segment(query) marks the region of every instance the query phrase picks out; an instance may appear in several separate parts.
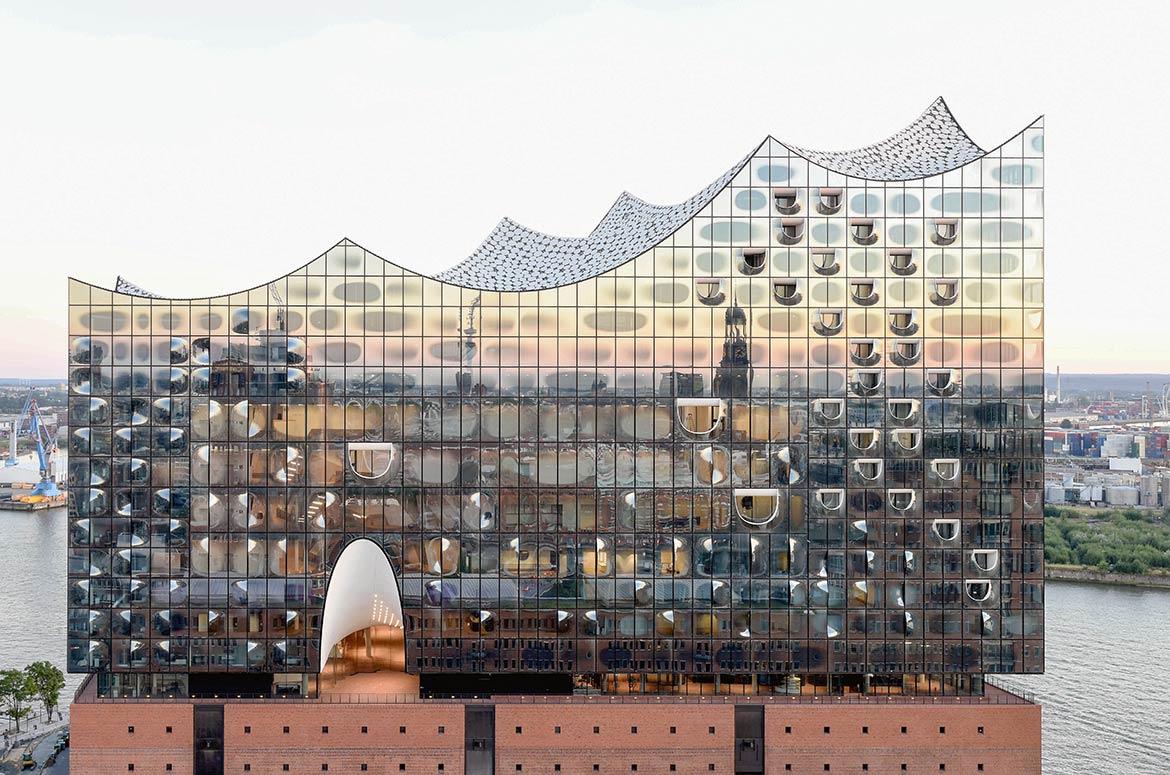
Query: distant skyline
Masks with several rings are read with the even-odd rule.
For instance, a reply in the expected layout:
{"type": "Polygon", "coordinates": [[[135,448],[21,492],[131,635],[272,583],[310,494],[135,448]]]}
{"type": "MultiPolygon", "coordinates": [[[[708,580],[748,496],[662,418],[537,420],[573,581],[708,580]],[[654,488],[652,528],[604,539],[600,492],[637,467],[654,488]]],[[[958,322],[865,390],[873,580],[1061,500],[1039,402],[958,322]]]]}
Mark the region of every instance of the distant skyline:
{"type": "Polygon", "coordinates": [[[344,17],[306,2],[201,5],[202,14],[141,2],[80,5],[10,1],[0,13],[0,52],[12,114],[0,127],[6,184],[0,190],[0,264],[5,270],[0,318],[0,375],[55,378],[64,375],[66,275],[111,287],[117,273],[161,294],[185,296],[231,292],[280,276],[346,237],[405,267],[431,275],[469,255],[503,215],[553,234],[586,234],[623,189],[656,203],[674,203],[694,193],[769,134],[803,146],[845,150],[883,138],[911,121],[940,93],[976,143],[991,149],[1043,113],[1046,117],[1047,371],[1156,373],[1170,366],[1165,320],[1166,271],[1153,247],[1161,213],[1170,213],[1170,158],[1155,145],[1170,122],[1170,106],[1161,98],[1164,23],[1135,13],[1100,14],[1096,4],[985,3],[977,14],[937,3],[835,3],[830,11],[805,5],[646,2],[577,4],[570,13],[544,3],[451,5],[352,3],[344,17]]]}

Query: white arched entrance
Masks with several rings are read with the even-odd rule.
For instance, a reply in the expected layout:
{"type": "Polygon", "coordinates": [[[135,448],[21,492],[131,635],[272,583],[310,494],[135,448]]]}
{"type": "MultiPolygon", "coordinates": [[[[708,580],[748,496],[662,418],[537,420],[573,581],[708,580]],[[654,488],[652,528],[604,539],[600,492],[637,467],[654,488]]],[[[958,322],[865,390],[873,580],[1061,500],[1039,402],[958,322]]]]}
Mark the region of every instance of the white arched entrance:
{"type": "Polygon", "coordinates": [[[398,692],[417,688],[417,683],[404,674],[403,614],[399,589],[394,572],[382,547],[370,539],[358,538],[345,547],[333,568],[327,589],[323,617],[319,669],[324,683],[331,658],[336,662],[328,673],[335,678],[340,671],[343,679],[333,681],[330,690],[365,693],[398,692]],[[365,675],[349,675],[355,671],[365,675]],[[379,677],[371,673],[386,673],[379,677]]]}

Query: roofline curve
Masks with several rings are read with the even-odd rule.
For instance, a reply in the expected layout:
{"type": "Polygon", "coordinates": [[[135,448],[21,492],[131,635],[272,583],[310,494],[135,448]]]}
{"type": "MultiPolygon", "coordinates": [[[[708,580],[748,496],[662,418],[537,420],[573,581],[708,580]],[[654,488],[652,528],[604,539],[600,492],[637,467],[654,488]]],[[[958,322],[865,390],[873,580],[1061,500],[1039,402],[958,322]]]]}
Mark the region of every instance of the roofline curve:
{"type": "MultiPolygon", "coordinates": [[[[648,202],[625,190],[613,202],[586,237],[566,238],[531,229],[507,217],[502,218],[496,228],[472,255],[433,275],[429,275],[389,260],[346,237],[297,267],[270,280],[245,288],[221,294],[186,297],[155,294],[118,276],[118,285],[126,284],[142,293],[135,293],[117,287],[110,288],[69,275],[69,281],[114,294],[136,298],[150,299],[156,302],[175,301],[206,301],[241,294],[268,287],[281,280],[305,269],[338,247],[355,247],[407,275],[420,277],[465,290],[500,293],[548,290],[568,286],[613,270],[628,263],[660,243],[683,224],[676,225],[645,239],[646,245],[585,277],[573,277],[559,283],[521,288],[493,288],[463,283],[443,277],[467,263],[496,233],[502,224],[510,224],[525,233],[551,240],[585,241],[605,225],[623,202],[633,202],[645,207],[666,210],[690,204],[698,213],[731,184],[735,178],[769,140],[776,142],[794,155],[823,170],[852,177],[858,176],[831,167],[806,154],[815,152],[797,147],[769,135],[715,182],[723,180],[722,185],[709,185],[710,191],[700,199],[698,195],[677,205],[659,205],[648,202]]],[[[937,176],[963,167],[1000,150],[1045,119],[1041,114],[997,145],[985,150],[976,144],[958,122],[950,117],[965,140],[980,152],[975,157],[941,170],[913,177],[886,178],[876,177],[858,178],[878,182],[909,182],[937,176]]],[[[939,104],[950,113],[944,99],[940,95],[931,106],[939,104]]],[[[879,143],[898,137],[897,132],[879,143]]],[[[854,151],[873,148],[876,144],[854,151]]]]}
{"type": "MultiPolygon", "coordinates": [[[[898,178],[886,178],[874,177],[858,178],[864,180],[887,183],[894,182],[910,182],[938,176],[958,169],[980,159],[995,153],[1020,136],[1026,131],[1034,127],[1045,118],[1045,114],[1041,113],[1001,142],[987,149],[983,149],[972,141],[964,128],[956,120],[955,125],[972,144],[981,151],[980,155],[972,159],[942,170],[914,177],[898,178]]],[[[792,145],[773,136],[768,137],[775,142],[809,163],[823,170],[856,178],[857,176],[825,165],[805,155],[806,150],[792,145]]],[[[945,100],[940,96],[936,101],[946,106],[945,100]]]]}

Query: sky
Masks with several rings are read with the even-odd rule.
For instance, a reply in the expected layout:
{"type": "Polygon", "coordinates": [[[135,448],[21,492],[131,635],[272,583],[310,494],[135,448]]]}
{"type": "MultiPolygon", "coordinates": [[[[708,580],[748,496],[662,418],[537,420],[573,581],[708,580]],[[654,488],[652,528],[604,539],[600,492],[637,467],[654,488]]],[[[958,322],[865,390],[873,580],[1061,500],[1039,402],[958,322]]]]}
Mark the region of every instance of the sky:
{"type": "Polygon", "coordinates": [[[5,108],[0,139],[0,377],[57,377],[65,375],[67,276],[110,287],[118,274],[163,295],[196,296],[232,292],[282,276],[345,237],[396,263],[432,275],[472,252],[502,215],[553,234],[585,235],[623,189],[660,204],[685,200],[771,134],[799,146],[838,150],[869,144],[906,125],[940,94],[977,144],[994,148],[1043,113],[1046,117],[1046,317],[1048,369],[1075,372],[1166,372],[1170,364],[1166,309],[1170,274],[1161,242],[1170,197],[1170,164],[1164,139],[1170,121],[1170,102],[1164,98],[1170,24],[1161,4],[1051,2],[897,3],[600,2],[432,3],[207,2],[196,4],[0,0],[0,69],[5,108]]]}

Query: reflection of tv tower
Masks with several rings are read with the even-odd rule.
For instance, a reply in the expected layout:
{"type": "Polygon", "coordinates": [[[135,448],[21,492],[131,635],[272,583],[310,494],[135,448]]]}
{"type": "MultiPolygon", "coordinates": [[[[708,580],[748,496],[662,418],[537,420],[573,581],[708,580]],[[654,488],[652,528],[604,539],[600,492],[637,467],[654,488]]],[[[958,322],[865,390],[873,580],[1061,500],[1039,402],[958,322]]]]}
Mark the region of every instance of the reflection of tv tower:
{"type": "MultiPolygon", "coordinates": [[[[481,304],[482,296],[477,296],[471,303],[466,316],[466,327],[461,330],[462,352],[462,363],[469,368],[474,361],[478,346],[475,337],[478,332],[475,326],[475,318],[477,310],[481,304]]],[[[457,377],[458,390],[462,394],[471,393],[473,386],[473,379],[471,371],[461,371],[457,377]]]]}
{"type": "Polygon", "coordinates": [[[477,345],[473,337],[478,333],[475,324],[475,318],[476,312],[481,302],[482,296],[477,296],[472,302],[467,313],[467,327],[462,330],[462,334],[466,337],[463,341],[463,362],[469,366],[473,360],[477,349],[477,345]]]}
{"type": "Polygon", "coordinates": [[[721,397],[749,396],[753,377],[753,370],[750,360],[750,344],[747,337],[748,323],[746,314],[733,298],[733,304],[725,312],[725,340],[723,346],[723,355],[714,377],[713,390],[715,396],[721,397]]]}

